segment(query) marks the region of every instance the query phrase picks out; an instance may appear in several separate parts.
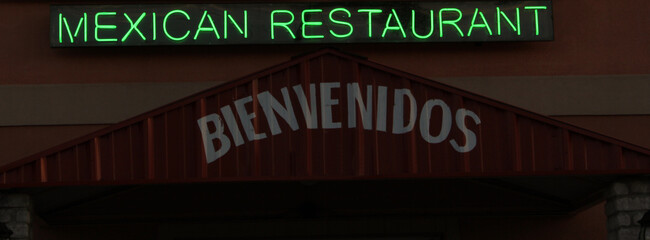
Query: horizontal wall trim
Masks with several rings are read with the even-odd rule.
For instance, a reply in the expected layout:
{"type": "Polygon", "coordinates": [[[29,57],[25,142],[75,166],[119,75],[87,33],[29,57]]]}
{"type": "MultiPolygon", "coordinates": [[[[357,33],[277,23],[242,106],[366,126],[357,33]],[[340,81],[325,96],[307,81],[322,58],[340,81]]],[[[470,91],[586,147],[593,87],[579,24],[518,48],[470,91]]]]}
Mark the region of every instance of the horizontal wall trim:
{"type": "Polygon", "coordinates": [[[98,84],[57,84],[35,85],[0,85],[0,113],[0,126],[54,125],[112,124],[153,109],[216,85],[216,82],[183,82],[181,83],[120,83],[98,84]]]}
{"type": "Polygon", "coordinates": [[[596,75],[594,76],[553,76],[497,77],[445,78],[432,78],[438,81],[531,111],[547,115],[643,115],[650,114],[650,75],[596,75]]]}
{"type": "MultiPolygon", "coordinates": [[[[115,83],[93,84],[54,84],[32,85],[0,85],[0,126],[60,125],[103,124],[115,123],[216,85],[220,82],[167,82],[165,83],[115,83]]],[[[615,75],[607,76],[547,76],[505,77],[437,78],[433,76],[425,76],[447,84],[535,112],[547,115],[650,115],[650,75],[615,75]]]]}

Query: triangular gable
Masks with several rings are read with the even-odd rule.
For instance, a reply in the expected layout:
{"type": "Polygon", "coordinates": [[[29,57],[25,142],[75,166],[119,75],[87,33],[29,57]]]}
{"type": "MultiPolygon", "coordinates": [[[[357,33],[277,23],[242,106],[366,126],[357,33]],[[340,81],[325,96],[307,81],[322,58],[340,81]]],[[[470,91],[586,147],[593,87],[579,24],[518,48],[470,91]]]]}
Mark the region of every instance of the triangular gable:
{"type": "Polygon", "coordinates": [[[609,175],[650,173],[650,151],[633,145],[461,90],[333,50],[326,49],[296,58],[274,67],[216,87],[146,113],[0,168],[0,177],[5,187],[61,185],[130,184],[174,182],[350,179],[530,176],[559,175],[609,175]]]}

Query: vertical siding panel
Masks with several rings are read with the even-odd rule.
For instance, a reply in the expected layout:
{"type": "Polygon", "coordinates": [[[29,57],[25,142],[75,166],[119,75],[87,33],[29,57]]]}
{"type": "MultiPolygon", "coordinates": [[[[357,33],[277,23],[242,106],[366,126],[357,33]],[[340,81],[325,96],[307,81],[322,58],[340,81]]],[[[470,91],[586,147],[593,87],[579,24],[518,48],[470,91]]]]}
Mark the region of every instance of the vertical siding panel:
{"type": "Polygon", "coordinates": [[[532,153],[533,146],[532,145],[532,131],[531,120],[524,117],[520,117],[517,122],[517,125],[520,137],[519,139],[520,143],[521,161],[521,167],[524,172],[528,171],[532,171],[534,167],[533,160],[534,156],[532,153]]]}
{"type": "Polygon", "coordinates": [[[92,157],[93,161],[91,163],[92,179],[96,181],[98,181],[102,180],[102,161],[101,156],[102,158],[101,151],[101,141],[99,137],[94,137],[92,141],[92,157]]]}
{"type": "Polygon", "coordinates": [[[293,86],[300,86],[305,94],[308,108],[311,110],[310,106],[310,90],[309,83],[307,81],[305,64],[303,62],[291,67],[288,82],[289,87],[288,88],[289,94],[292,98],[293,108],[299,128],[299,130],[292,133],[291,140],[292,138],[292,156],[293,172],[295,176],[302,177],[310,176],[308,171],[311,160],[308,154],[310,151],[311,140],[309,137],[310,128],[307,128],[304,112],[299,102],[297,93],[294,91],[293,86]]]}
{"type": "Polygon", "coordinates": [[[296,136],[296,132],[304,131],[304,128],[301,128],[299,123],[300,117],[300,107],[298,101],[294,92],[292,86],[299,83],[299,74],[298,69],[296,65],[286,68],[286,81],[285,85],[291,104],[291,109],[295,118],[298,128],[294,131],[289,127],[285,128],[287,129],[286,135],[288,144],[287,148],[292,150],[288,152],[287,165],[288,176],[297,176],[296,161],[296,150],[303,147],[301,146],[300,141],[296,136]]]}
{"type": "Polygon", "coordinates": [[[22,166],[21,169],[21,176],[20,183],[32,183],[36,182],[36,177],[38,176],[36,173],[37,168],[36,167],[37,162],[30,162],[22,166]]]}
{"type": "Polygon", "coordinates": [[[184,147],[183,137],[182,108],[176,108],[166,113],[166,122],[165,126],[166,138],[166,143],[167,171],[168,175],[167,178],[172,179],[181,179],[184,168],[183,157],[183,145],[184,147]]]}
{"type": "Polygon", "coordinates": [[[40,177],[40,181],[44,183],[47,182],[48,182],[47,168],[47,162],[46,157],[40,157],[39,159],[40,177]]]}
{"type": "Polygon", "coordinates": [[[114,154],[114,172],[115,180],[130,180],[132,175],[131,160],[131,153],[132,149],[130,133],[130,127],[125,127],[117,130],[113,132],[114,154]]]}
{"type": "Polygon", "coordinates": [[[571,141],[574,165],[574,169],[577,170],[586,170],[587,168],[586,169],[587,164],[586,159],[585,137],[579,134],[572,133],[571,137],[572,141],[571,141]]]}
{"type": "Polygon", "coordinates": [[[515,171],[520,172],[522,171],[522,156],[521,141],[521,137],[519,123],[519,115],[515,113],[509,113],[510,122],[509,127],[511,127],[512,128],[513,140],[514,143],[512,147],[514,152],[515,165],[514,168],[515,171]]]}
{"type": "Polygon", "coordinates": [[[415,168],[417,174],[428,174],[432,171],[431,167],[431,163],[432,157],[429,146],[430,144],[422,137],[420,125],[424,123],[420,122],[422,115],[426,114],[422,110],[425,103],[429,100],[435,98],[435,96],[429,94],[427,87],[421,84],[417,83],[413,83],[412,87],[412,91],[417,101],[417,107],[418,109],[416,123],[414,128],[411,133],[412,137],[411,141],[413,141],[412,145],[412,151],[416,151],[415,152],[414,156],[417,156],[415,160],[416,164],[415,168]]]}
{"type": "Polygon", "coordinates": [[[563,156],[565,160],[566,165],[564,170],[574,170],[573,147],[570,130],[564,129],[562,131],[562,139],[563,156]]]}
{"type": "Polygon", "coordinates": [[[462,96],[454,95],[445,92],[445,94],[449,96],[445,101],[450,109],[450,118],[451,118],[449,135],[441,142],[436,144],[442,145],[439,147],[445,148],[448,155],[444,158],[448,159],[447,165],[453,173],[466,173],[472,171],[483,172],[484,168],[484,165],[479,154],[478,163],[472,164],[469,153],[461,153],[452,148],[451,141],[454,139],[459,146],[464,146],[467,140],[465,136],[456,123],[455,115],[458,109],[466,108],[465,100],[462,96]]]}
{"type": "MultiPolygon", "coordinates": [[[[342,154],[343,154],[340,140],[341,138],[341,129],[343,126],[343,117],[341,112],[347,103],[344,98],[345,90],[345,86],[341,83],[338,88],[330,88],[331,99],[338,100],[339,103],[331,106],[331,118],[333,123],[341,125],[341,128],[323,129],[323,157],[325,168],[325,176],[341,176],[342,162],[342,154]]],[[[322,56],[321,61],[320,70],[322,74],[322,82],[340,82],[338,73],[341,71],[341,67],[338,63],[337,59],[333,56],[322,56]]],[[[322,90],[319,95],[322,99],[322,90]]],[[[325,110],[321,108],[321,114],[325,110]]]]}
{"type": "Polygon", "coordinates": [[[622,146],[612,145],[610,146],[611,150],[611,157],[614,161],[611,161],[612,167],[612,169],[620,170],[625,169],[625,162],[622,153],[622,146]]]}
{"type": "MultiPolygon", "coordinates": [[[[428,148],[431,153],[431,169],[434,174],[453,174],[464,171],[465,164],[461,154],[455,151],[449,144],[450,139],[462,140],[464,137],[460,131],[454,127],[454,113],[457,108],[463,105],[461,97],[455,97],[447,92],[436,89],[429,89],[429,99],[434,101],[439,100],[444,102],[450,109],[450,120],[451,127],[449,132],[445,139],[437,143],[429,143],[428,148]]],[[[432,137],[436,137],[444,135],[442,131],[443,119],[448,116],[444,116],[443,106],[437,105],[430,110],[429,133],[432,137]]],[[[469,166],[481,166],[480,162],[474,163],[470,161],[469,166]]],[[[425,102],[421,104],[420,108],[424,107],[425,102]]]]}
{"type": "Polygon", "coordinates": [[[592,138],[586,138],[585,143],[587,167],[588,170],[605,170],[606,168],[605,159],[604,159],[606,155],[602,148],[606,147],[602,145],[601,142],[592,138]]]}
{"type": "Polygon", "coordinates": [[[59,158],[60,170],[59,172],[61,181],[66,182],[71,182],[77,180],[77,172],[75,148],[71,147],[59,152],[58,156],[59,158]]]}
{"type": "Polygon", "coordinates": [[[563,140],[563,134],[561,129],[541,122],[535,122],[534,126],[535,148],[535,169],[538,171],[553,171],[563,169],[566,164],[564,163],[563,140]]]}
{"type": "Polygon", "coordinates": [[[166,114],[160,114],[153,117],[153,132],[154,166],[155,170],[154,175],[155,179],[167,179],[167,156],[166,152],[167,146],[166,141],[167,137],[166,128],[166,114]]]}
{"type": "Polygon", "coordinates": [[[187,133],[185,118],[186,114],[185,111],[186,107],[182,106],[180,108],[181,115],[180,116],[180,122],[179,126],[180,132],[180,136],[181,142],[175,147],[180,148],[179,151],[180,156],[178,164],[178,173],[180,178],[183,179],[187,179],[186,163],[187,159],[187,154],[186,142],[187,144],[186,131],[187,133]]]}
{"type": "Polygon", "coordinates": [[[87,141],[77,145],[77,155],[78,173],[80,181],[88,181],[92,180],[92,171],[93,173],[92,164],[93,158],[91,146],[91,141],[87,141]]]}
{"type": "Polygon", "coordinates": [[[625,162],[626,170],[640,169],[639,158],[638,158],[636,153],[627,149],[623,148],[622,151],[622,156],[625,162]]]}
{"type": "Polygon", "coordinates": [[[490,127],[482,128],[482,134],[483,134],[490,139],[482,143],[483,147],[484,158],[488,160],[485,163],[485,172],[503,172],[513,170],[515,165],[514,157],[511,146],[514,145],[514,139],[508,134],[508,130],[511,126],[506,113],[502,110],[491,107],[492,106],[482,105],[481,114],[481,118],[482,124],[490,127]]]}
{"type": "MultiPolygon", "coordinates": [[[[372,85],[373,93],[372,104],[373,108],[372,121],[372,128],[365,133],[362,137],[363,142],[360,140],[357,147],[363,151],[363,159],[359,161],[364,164],[359,169],[362,175],[377,175],[378,157],[376,146],[377,127],[378,85],[373,73],[373,69],[361,64],[357,64],[360,81],[364,83],[363,85],[372,85]]],[[[362,129],[357,131],[363,131],[362,129]]]]}
{"type": "MultiPolygon", "coordinates": [[[[243,145],[234,148],[233,155],[239,165],[239,169],[238,176],[249,177],[256,175],[256,169],[259,167],[256,165],[255,152],[255,145],[249,140],[243,127],[241,119],[234,104],[234,101],[251,96],[252,92],[252,84],[250,81],[249,83],[238,86],[234,89],[235,93],[234,98],[229,102],[223,103],[223,106],[230,106],[231,110],[236,122],[243,141],[243,145]]],[[[251,103],[247,104],[247,109],[252,109],[251,103]]],[[[229,130],[229,134],[232,135],[232,134],[229,130]]]]}
{"type": "MultiPolygon", "coordinates": [[[[410,108],[408,114],[405,106],[405,122],[408,123],[410,114],[411,115],[415,116],[414,123],[412,130],[404,134],[404,140],[407,159],[407,171],[404,173],[413,174],[417,174],[418,170],[418,166],[417,161],[418,155],[416,149],[416,144],[417,142],[416,135],[418,127],[418,122],[419,110],[423,103],[422,98],[418,96],[414,93],[412,89],[420,87],[417,83],[412,82],[407,79],[402,79],[405,85],[411,92],[414,96],[415,103],[415,109],[411,112],[410,108]]],[[[395,161],[401,161],[396,159],[395,161]]]]}
{"type": "Polygon", "coordinates": [[[320,85],[319,83],[324,82],[321,64],[322,64],[322,59],[318,58],[308,60],[308,66],[309,82],[316,84],[316,92],[317,110],[318,108],[317,115],[318,128],[311,131],[312,147],[311,155],[312,159],[311,172],[312,176],[321,176],[325,175],[325,160],[324,146],[325,142],[324,137],[324,133],[322,119],[320,85]]]}
{"type": "MultiPolygon", "coordinates": [[[[220,94],[211,95],[206,97],[204,102],[205,108],[203,117],[211,114],[218,114],[221,116],[219,109],[221,106],[220,104],[224,102],[220,99],[224,93],[218,93],[220,94]]],[[[206,160],[205,165],[202,162],[201,165],[206,167],[205,173],[207,177],[219,177],[221,169],[220,166],[225,157],[229,156],[223,156],[222,158],[212,162],[208,164],[206,160]]],[[[208,146],[217,149],[221,148],[221,141],[214,140],[210,143],[208,143],[208,146]]],[[[208,128],[210,132],[216,131],[216,125],[208,121],[208,128]]],[[[203,148],[203,144],[201,144],[201,148],[203,148]]]]}
{"type": "Polygon", "coordinates": [[[198,128],[197,121],[199,118],[195,117],[197,114],[196,102],[194,102],[184,106],[183,122],[184,126],[183,136],[184,136],[183,146],[184,150],[184,177],[191,179],[201,176],[197,174],[198,169],[197,162],[203,162],[203,157],[197,153],[196,149],[203,146],[201,141],[196,141],[200,139],[198,128]]]}
{"type": "MultiPolygon", "coordinates": [[[[195,147],[197,156],[200,156],[198,161],[196,165],[198,169],[196,174],[201,178],[206,178],[208,174],[207,160],[206,158],[205,151],[203,143],[202,135],[198,126],[195,129],[196,134],[195,141],[198,143],[195,147]]],[[[196,120],[208,115],[207,110],[206,101],[206,97],[202,97],[197,101],[198,107],[198,112],[197,110],[196,120]]],[[[197,124],[199,122],[194,122],[197,124]]]]}
{"type": "MultiPolygon", "coordinates": [[[[293,149],[292,136],[294,132],[285,119],[275,114],[279,125],[282,132],[273,138],[275,148],[274,152],[276,169],[276,176],[295,176],[292,169],[293,167],[293,149]],[[284,151],[280,150],[282,149],[287,149],[284,151]]],[[[285,104],[284,97],[281,91],[282,87],[286,89],[291,103],[296,102],[291,99],[290,82],[291,69],[288,68],[275,74],[279,76],[275,76],[274,87],[271,92],[274,97],[280,102],[282,106],[293,111],[293,115],[297,118],[295,114],[295,107],[293,103],[289,106],[285,104]]]]}
{"type": "Polygon", "coordinates": [[[616,149],[619,160],[620,166],[620,170],[624,170],[627,169],[627,162],[624,155],[625,150],[623,147],[619,146],[617,146],[617,149],[616,149]]]}
{"type": "Polygon", "coordinates": [[[47,167],[48,165],[47,171],[48,179],[52,182],[57,182],[61,181],[60,178],[60,166],[58,157],[59,153],[56,153],[46,156],[47,160],[47,167]]]}
{"type": "MultiPolygon", "coordinates": [[[[275,77],[282,78],[274,74],[271,74],[266,76],[261,77],[255,81],[254,94],[252,103],[246,104],[253,110],[249,112],[255,112],[255,117],[252,121],[256,133],[265,135],[264,139],[254,141],[255,151],[256,155],[255,157],[260,163],[260,176],[267,177],[273,176],[276,172],[276,158],[275,153],[276,149],[275,144],[277,144],[275,140],[275,136],[273,136],[268,125],[268,121],[264,113],[257,97],[258,94],[267,91],[271,92],[275,84],[275,77]]],[[[275,97],[279,97],[279,95],[271,94],[275,97]]]]}
{"type": "Polygon", "coordinates": [[[17,184],[21,183],[21,176],[20,174],[22,167],[17,167],[6,172],[6,180],[5,178],[6,184],[17,184]]]}
{"type": "Polygon", "coordinates": [[[154,146],[155,142],[154,137],[155,137],[154,124],[154,120],[151,116],[145,119],[145,125],[144,129],[145,131],[145,135],[144,139],[145,143],[146,151],[145,150],[146,155],[145,175],[146,179],[155,179],[155,153],[154,146]]]}
{"type": "Polygon", "coordinates": [[[339,138],[337,142],[340,147],[339,163],[340,169],[339,174],[342,176],[357,176],[359,171],[360,152],[363,152],[363,147],[359,148],[356,146],[363,137],[364,129],[360,114],[360,109],[355,100],[351,100],[355,107],[356,111],[352,112],[348,109],[349,101],[347,92],[347,85],[353,83],[358,83],[364,104],[367,105],[366,101],[367,91],[366,84],[359,82],[358,71],[357,66],[348,60],[336,58],[337,66],[340,70],[337,78],[341,82],[339,108],[338,114],[341,124],[341,128],[339,131],[339,138]],[[349,128],[348,114],[356,114],[356,122],[352,123],[355,128],[349,128]]]}
{"type": "Polygon", "coordinates": [[[307,65],[302,61],[300,64],[291,67],[288,84],[289,84],[289,95],[292,96],[293,107],[297,122],[298,122],[299,130],[292,133],[291,139],[292,143],[292,158],[293,172],[295,176],[302,177],[311,176],[311,129],[307,128],[306,120],[304,116],[304,112],[299,102],[297,94],[293,88],[293,86],[301,86],[306,98],[306,103],[309,110],[311,110],[310,99],[311,94],[307,74],[307,65]]]}
{"type": "Polygon", "coordinates": [[[113,135],[114,134],[110,133],[105,135],[100,138],[100,151],[101,157],[100,155],[101,163],[101,175],[103,181],[110,181],[114,180],[114,166],[113,162],[114,160],[113,135]]]}
{"type": "Polygon", "coordinates": [[[146,118],[145,120],[137,122],[131,125],[130,131],[131,153],[131,161],[132,171],[131,178],[133,179],[142,180],[146,179],[146,170],[148,162],[147,157],[147,153],[148,149],[145,143],[146,139],[146,132],[145,123],[147,120],[146,118]]]}
{"type": "MultiPolygon", "coordinates": [[[[252,141],[254,149],[253,150],[253,159],[255,159],[255,167],[254,176],[264,176],[263,171],[264,171],[263,167],[264,161],[268,161],[271,159],[266,159],[265,160],[266,156],[262,154],[262,148],[261,150],[260,140],[255,140],[257,141],[252,141]]],[[[252,112],[259,113],[260,111],[259,105],[257,102],[257,96],[260,92],[259,90],[260,78],[253,80],[251,86],[251,95],[253,100],[251,104],[250,103],[252,112]]],[[[254,129],[257,129],[256,133],[262,133],[259,115],[253,119],[253,123],[254,129]]]]}
{"type": "Polygon", "coordinates": [[[386,127],[385,131],[380,129],[376,129],[376,147],[375,145],[377,164],[377,175],[391,175],[400,171],[393,164],[393,159],[400,157],[396,151],[383,151],[379,152],[379,150],[386,149],[397,149],[400,144],[395,144],[390,137],[392,134],[392,128],[393,120],[392,122],[394,97],[394,91],[390,91],[397,87],[395,83],[388,73],[377,71],[373,69],[372,72],[377,85],[387,88],[386,99],[386,112],[385,119],[386,127]]]}
{"type": "Polygon", "coordinates": [[[650,170],[650,156],[640,154],[640,153],[627,149],[623,149],[622,153],[624,160],[625,158],[626,165],[625,163],[626,169],[633,170],[650,170]]]}
{"type": "MultiPolygon", "coordinates": [[[[489,125],[490,123],[485,121],[483,116],[484,114],[482,104],[469,99],[463,98],[464,107],[473,112],[481,119],[481,123],[477,124],[473,119],[469,118],[465,120],[466,125],[469,130],[475,133],[476,137],[476,145],[474,149],[467,153],[461,154],[465,160],[469,157],[469,171],[472,173],[481,173],[485,171],[485,163],[486,161],[484,153],[486,148],[485,143],[491,141],[491,136],[485,134],[484,127],[489,125]]],[[[455,112],[454,115],[454,123],[451,129],[458,129],[458,127],[455,123],[455,112]]],[[[466,138],[463,137],[456,141],[466,138]]],[[[451,144],[446,142],[445,142],[445,144],[451,144]]],[[[454,133],[456,130],[452,130],[454,133]]],[[[448,151],[454,151],[453,149],[448,151]]]]}

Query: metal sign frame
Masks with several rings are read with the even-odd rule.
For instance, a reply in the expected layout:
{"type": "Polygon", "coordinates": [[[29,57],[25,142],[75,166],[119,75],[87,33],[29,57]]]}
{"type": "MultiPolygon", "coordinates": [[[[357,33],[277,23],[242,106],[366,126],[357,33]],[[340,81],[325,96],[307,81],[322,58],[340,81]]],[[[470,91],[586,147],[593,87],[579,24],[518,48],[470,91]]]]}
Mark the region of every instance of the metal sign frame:
{"type": "Polygon", "coordinates": [[[404,43],[524,41],[553,41],[552,1],[459,1],[454,2],[359,2],[333,3],[329,2],[242,4],[160,4],[138,5],[52,5],[50,11],[50,42],[52,47],[180,45],[232,45],[263,44],[404,43]]]}

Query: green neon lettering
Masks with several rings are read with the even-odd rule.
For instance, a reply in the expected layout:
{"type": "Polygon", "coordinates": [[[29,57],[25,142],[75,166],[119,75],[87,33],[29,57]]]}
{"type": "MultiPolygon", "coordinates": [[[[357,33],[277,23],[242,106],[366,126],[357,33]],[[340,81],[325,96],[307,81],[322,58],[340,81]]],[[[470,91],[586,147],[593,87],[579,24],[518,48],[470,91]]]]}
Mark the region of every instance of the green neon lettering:
{"type": "MultiPolygon", "coordinates": [[[[184,11],[177,9],[171,11],[167,13],[163,20],[163,29],[166,36],[170,39],[176,41],[181,41],[188,37],[190,33],[190,29],[181,37],[174,37],[170,35],[167,29],[167,21],[169,17],[173,14],[177,13],[181,14],[185,16],[187,20],[190,20],[190,16],[184,11]]],[[[201,24],[198,25],[201,26],[201,24]]]]}
{"type": "Polygon", "coordinates": [[[368,35],[370,39],[372,36],[372,14],[375,13],[380,13],[383,11],[380,9],[359,9],[358,12],[367,12],[368,14],[368,35]]]}
{"type": "Polygon", "coordinates": [[[505,13],[506,12],[500,11],[499,7],[496,8],[497,14],[497,30],[498,30],[497,34],[501,36],[501,16],[503,16],[503,17],[513,30],[517,32],[517,35],[521,35],[520,20],[520,15],[519,8],[516,8],[516,22],[517,24],[515,28],[515,26],[505,13]]]}
{"type": "MultiPolygon", "coordinates": [[[[198,28],[193,39],[195,40],[197,39],[200,32],[205,31],[210,32],[214,32],[215,35],[217,39],[220,39],[220,36],[211,17],[206,10],[204,13],[198,25],[198,28]],[[210,23],[211,27],[203,27],[203,23],[206,17],[207,15],[208,20],[210,23]]],[[[189,35],[189,30],[188,33],[189,35]]]]}
{"type": "Polygon", "coordinates": [[[338,34],[336,33],[332,30],[330,30],[330,34],[335,37],[339,38],[343,38],[348,37],[353,34],[353,25],[348,22],[333,19],[333,14],[338,11],[341,11],[346,13],[348,18],[351,17],[351,12],[344,8],[336,8],[331,11],[330,10],[329,17],[330,21],[335,24],[346,25],[350,29],[348,33],[344,34],[338,34]]]}
{"type": "Polygon", "coordinates": [[[287,10],[275,10],[271,12],[271,38],[275,40],[275,32],[274,30],[276,26],[282,27],[286,29],[294,40],[296,37],[288,26],[289,25],[294,21],[294,15],[291,11],[287,10]],[[287,22],[275,22],[275,14],[277,14],[278,13],[287,13],[291,16],[291,20],[287,22]]]}
{"type": "Polygon", "coordinates": [[[68,34],[70,38],[71,43],[74,43],[74,40],[68,24],[66,19],[64,18],[63,17],[63,21],[66,27],[68,34]]]}
{"type": "MultiPolygon", "coordinates": [[[[62,37],[62,31],[63,33],[62,28],[63,28],[62,23],[62,15],[63,14],[59,13],[58,22],[59,29],[58,33],[59,39],[59,43],[62,43],[63,42],[62,37]]],[[[69,26],[68,28],[68,33],[69,31],[69,26]]]]}
{"type": "Polygon", "coordinates": [[[152,20],[153,35],[152,38],[155,42],[156,39],[156,35],[157,37],[156,33],[157,29],[156,28],[156,13],[154,12],[151,14],[153,15],[152,18],[153,22],[152,20]]]}
{"type": "Polygon", "coordinates": [[[424,39],[428,38],[433,34],[434,28],[434,15],[433,10],[430,10],[430,30],[428,34],[424,35],[420,35],[416,32],[416,28],[415,23],[416,19],[415,14],[415,10],[411,10],[412,14],[411,19],[411,29],[414,36],[419,39],[424,39]]]}
{"type": "Polygon", "coordinates": [[[134,29],[136,30],[136,31],[142,39],[142,40],[146,40],[145,36],[143,34],[137,27],[139,23],[143,20],[146,14],[144,11],[136,21],[134,24],[132,20],[125,12],[124,15],[125,17],[130,24],[130,28],[127,32],[123,37],[121,41],[124,42],[134,29]]]}
{"type": "Polygon", "coordinates": [[[524,9],[527,10],[534,10],[535,18],[536,35],[539,35],[539,21],[538,10],[542,9],[543,10],[548,8],[545,6],[525,6],[524,9]]]}
{"type": "Polygon", "coordinates": [[[476,8],[472,20],[472,25],[471,25],[467,35],[468,37],[471,36],[471,35],[473,28],[477,27],[478,28],[486,28],[490,36],[492,35],[492,32],[482,12],[480,12],[478,8],[476,8]],[[482,24],[476,24],[476,18],[478,14],[481,18],[483,22],[482,24]]]}
{"type": "Polygon", "coordinates": [[[99,17],[102,16],[115,16],[117,12],[99,12],[95,14],[95,27],[94,36],[96,41],[99,42],[117,42],[117,38],[107,38],[103,39],[98,36],[99,29],[117,29],[116,25],[113,25],[99,24],[99,17]]]}
{"type": "Polygon", "coordinates": [[[88,21],[87,18],[87,13],[84,12],[84,42],[87,42],[87,38],[88,36],[87,31],[88,27],[87,26],[88,21]]]}
{"type": "Polygon", "coordinates": [[[235,20],[233,19],[232,15],[229,15],[225,9],[224,12],[224,39],[228,39],[228,27],[227,29],[228,23],[227,25],[228,19],[229,19],[239,32],[244,35],[244,38],[247,38],[247,33],[248,33],[247,29],[248,24],[247,17],[247,12],[248,11],[244,10],[244,28],[243,32],[242,30],[235,20]]]}
{"type": "Polygon", "coordinates": [[[307,35],[306,32],[307,26],[321,26],[323,23],[319,21],[310,21],[306,18],[306,14],[311,13],[318,13],[322,12],[322,9],[305,9],[304,11],[303,9],[301,16],[302,24],[301,29],[302,27],[302,37],[306,39],[323,38],[325,37],[322,35],[307,35]]]}
{"type": "Polygon", "coordinates": [[[63,41],[63,30],[62,25],[65,25],[66,30],[67,30],[69,38],[71,43],[74,43],[74,38],[76,38],[81,28],[83,22],[84,30],[84,42],[88,41],[87,40],[87,15],[88,14],[84,13],[84,17],[80,18],[75,31],[74,34],[71,31],[68,23],[66,18],[62,16],[61,12],[59,15],[59,42],[62,43],[63,41]]]}
{"type": "Polygon", "coordinates": [[[382,34],[382,38],[384,38],[388,30],[400,30],[403,36],[403,38],[406,38],[406,35],[395,9],[391,9],[392,11],[392,13],[390,13],[388,18],[385,24],[385,27],[382,34]],[[394,17],[395,15],[395,19],[398,25],[399,26],[389,26],[390,21],[393,15],[394,17]]]}
{"type": "Polygon", "coordinates": [[[455,8],[443,8],[439,10],[439,22],[440,36],[442,39],[443,35],[443,25],[447,24],[448,25],[453,25],[460,34],[460,37],[464,37],[463,33],[457,24],[461,19],[462,17],[462,13],[459,9],[455,8]],[[443,20],[443,12],[457,12],[458,14],[458,18],[454,20],[443,20]]]}

